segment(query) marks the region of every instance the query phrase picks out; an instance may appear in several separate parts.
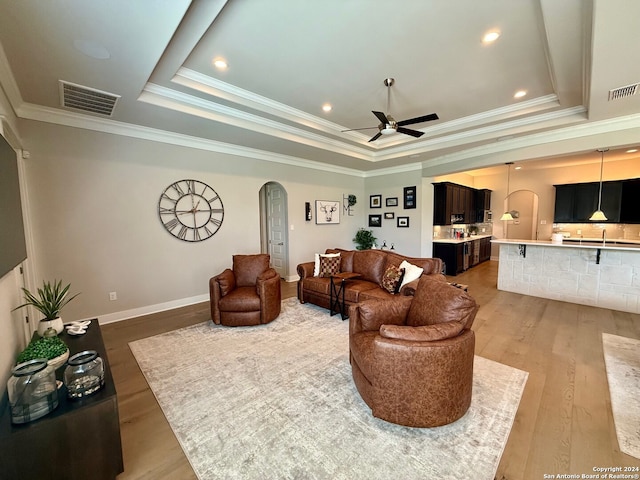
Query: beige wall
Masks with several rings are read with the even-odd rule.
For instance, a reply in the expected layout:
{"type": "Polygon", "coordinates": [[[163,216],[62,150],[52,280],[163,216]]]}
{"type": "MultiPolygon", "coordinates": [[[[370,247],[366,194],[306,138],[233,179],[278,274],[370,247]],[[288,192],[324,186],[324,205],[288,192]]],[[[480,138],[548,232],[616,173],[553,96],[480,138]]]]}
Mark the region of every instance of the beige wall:
{"type": "Polygon", "coordinates": [[[294,275],[297,264],[312,259],[315,252],[331,247],[354,248],[351,240],[357,228],[363,224],[364,182],[362,178],[142,140],[35,122],[25,122],[22,131],[30,156],[26,167],[39,280],[60,278],[71,283],[73,292],[83,293],[64,309],[63,318],[67,320],[97,316],[111,318],[119,312],[135,313],[142,308],[160,308],[207,299],[209,278],[231,265],[231,256],[236,253],[255,253],[260,251],[259,190],[266,182],[277,181],[287,190],[289,217],[289,272],[294,275]],[[182,242],[166,232],[158,219],[157,204],[161,192],[172,182],[191,177],[209,184],[221,197],[225,208],[224,223],[214,237],[199,243],[182,242]],[[304,221],[304,201],[339,200],[350,192],[360,198],[353,217],[342,216],[340,225],[321,225],[304,221]],[[116,291],[119,300],[110,301],[108,293],[116,291]]]}

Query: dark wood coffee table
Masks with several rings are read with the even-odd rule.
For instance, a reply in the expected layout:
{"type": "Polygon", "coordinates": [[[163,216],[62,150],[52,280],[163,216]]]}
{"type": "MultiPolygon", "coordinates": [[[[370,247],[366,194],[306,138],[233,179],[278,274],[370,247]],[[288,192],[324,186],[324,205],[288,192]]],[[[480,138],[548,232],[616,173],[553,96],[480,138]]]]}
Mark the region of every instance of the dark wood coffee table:
{"type": "Polygon", "coordinates": [[[338,273],[330,277],[330,316],[334,316],[336,313],[340,313],[342,320],[348,319],[348,313],[346,309],[344,287],[347,280],[353,279],[361,277],[360,273],[343,272],[342,273],[338,273]]]}

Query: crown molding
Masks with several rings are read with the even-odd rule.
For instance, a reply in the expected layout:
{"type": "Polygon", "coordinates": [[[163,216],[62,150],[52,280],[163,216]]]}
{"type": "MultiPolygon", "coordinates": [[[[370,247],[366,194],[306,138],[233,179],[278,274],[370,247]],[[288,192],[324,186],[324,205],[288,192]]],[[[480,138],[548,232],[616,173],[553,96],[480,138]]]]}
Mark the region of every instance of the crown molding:
{"type": "Polygon", "coordinates": [[[237,156],[323,171],[348,175],[362,178],[365,174],[359,170],[331,165],[302,158],[269,152],[262,150],[220,142],[158,129],[89,116],[73,112],[30,104],[23,104],[18,111],[21,118],[66,126],[164,143],[237,156]]]}
{"type": "Polygon", "coordinates": [[[183,113],[212,120],[268,135],[285,140],[294,142],[367,161],[372,161],[371,152],[362,148],[351,146],[339,140],[328,139],[323,136],[239,110],[218,104],[214,102],[190,95],[165,87],[153,84],[147,84],[138,99],[141,101],[183,113]]]}
{"type": "MultiPolygon", "coordinates": [[[[580,124],[550,131],[536,133],[499,142],[488,144],[449,154],[422,162],[424,172],[434,167],[437,160],[437,166],[467,160],[477,160],[482,157],[543,145],[548,145],[565,141],[578,139],[628,130],[638,130],[637,140],[640,141],[640,113],[626,116],[580,124]]],[[[484,166],[493,165],[488,163],[484,166]]]]}

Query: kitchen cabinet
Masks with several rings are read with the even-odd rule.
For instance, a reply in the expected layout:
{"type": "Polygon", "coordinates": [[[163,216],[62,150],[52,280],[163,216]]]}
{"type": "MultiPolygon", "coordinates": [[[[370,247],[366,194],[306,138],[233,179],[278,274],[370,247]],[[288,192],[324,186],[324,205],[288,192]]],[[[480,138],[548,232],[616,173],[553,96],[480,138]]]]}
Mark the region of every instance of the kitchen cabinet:
{"type": "Polygon", "coordinates": [[[622,182],[621,203],[621,210],[620,221],[621,223],[640,224],[640,179],[632,179],[630,180],[626,180],[622,182]]]}
{"type": "Polygon", "coordinates": [[[491,236],[480,238],[473,238],[456,241],[434,241],[433,246],[433,258],[441,258],[445,265],[445,275],[454,276],[461,273],[467,269],[490,259],[491,253],[491,236]]]}
{"type": "MultiPolygon", "coordinates": [[[[555,185],[556,192],[554,216],[554,223],[586,223],[598,206],[599,188],[599,182],[584,183],[563,185],[555,185]]],[[[617,223],[621,221],[622,190],[623,181],[603,181],[601,207],[607,217],[606,223],[617,223]]]]}
{"type": "Polygon", "coordinates": [[[433,243],[433,257],[442,259],[445,266],[445,275],[454,276],[464,271],[464,261],[465,243],[433,243]]]}
{"type": "Polygon", "coordinates": [[[434,225],[469,224],[476,223],[476,190],[470,187],[455,184],[448,182],[434,183],[434,225]]]}
{"type": "Polygon", "coordinates": [[[485,220],[484,212],[491,210],[491,190],[485,189],[481,189],[479,190],[475,190],[475,208],[476,216],[475,223],[483,223],[485,220]]]}

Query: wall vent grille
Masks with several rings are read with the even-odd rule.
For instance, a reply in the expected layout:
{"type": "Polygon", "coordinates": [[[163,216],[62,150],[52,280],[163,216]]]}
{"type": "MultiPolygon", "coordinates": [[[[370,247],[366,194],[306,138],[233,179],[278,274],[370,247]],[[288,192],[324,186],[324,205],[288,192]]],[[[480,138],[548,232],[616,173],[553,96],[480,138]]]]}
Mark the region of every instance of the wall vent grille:
{"type": "Polygon", "coordinates": [[[625,86],[610,90],[608,98],[609,101],[635,95],[638,91],[638,87],[640,86],[640,83],[636,83],[634,84],[625,86]]]}
{"type": "Polygon", "coordinates": [[[60,80],[60,94],[62,106],[73,109],[100,115],[105,116],[112,116],[116,103],[121,96],[83,86],[60,80]]]}

